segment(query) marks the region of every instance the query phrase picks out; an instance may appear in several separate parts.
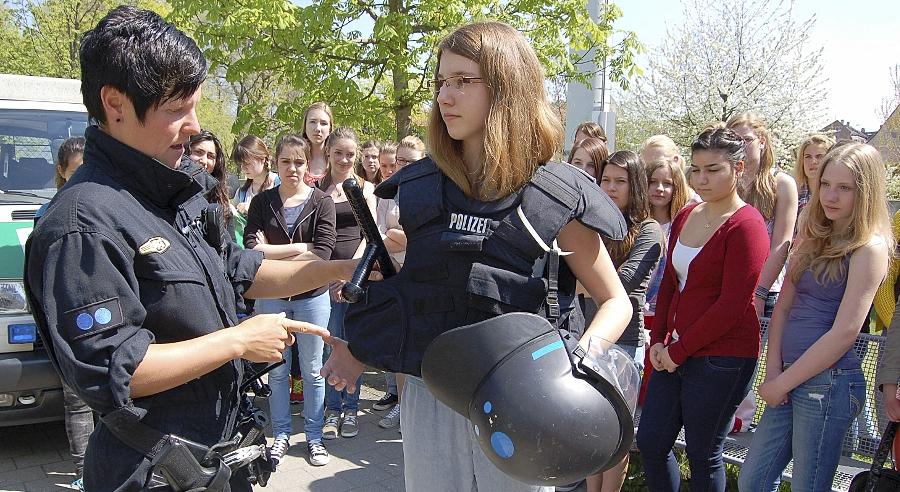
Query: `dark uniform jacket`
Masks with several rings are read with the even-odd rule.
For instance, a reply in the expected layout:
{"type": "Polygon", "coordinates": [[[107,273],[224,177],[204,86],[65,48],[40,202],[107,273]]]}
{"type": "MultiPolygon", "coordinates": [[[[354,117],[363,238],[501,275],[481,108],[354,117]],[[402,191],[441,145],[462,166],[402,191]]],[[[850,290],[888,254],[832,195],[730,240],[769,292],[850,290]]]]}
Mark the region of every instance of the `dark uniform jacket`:
{"type": "MultiPolygon", "coordinates": [[[[104,416],[120,411],[136,415],[149,427],[209,445],[229,436],[238,406],[238,384],[242,374],[240,361],[233,361],[193,381],[162,393],[131,400],[129,382],[151,343],[168,343],[192,339],[236,324],[235,297],[248,289],[263,259],[259,252],[239,250],[234,243],[227,243],[221,255],[207,244],[198,219],[207,205],[201,186],[183,171],[174,170],[108,136],[94,126],[87,129],[84,164],[57,195],[26,244],[25,290],[49,354],[66,382],[93,409],[104,416]]],[[[102,421],[91,437],[85,464],[85,486],[90,491],[139,490],[150,473],[148,459],[119,441],[102,421]]]]}
{"type": "MultiPolygon", "coordinates": [[[[335,245],[336,237],[335,205],[331,197],[318,188],[312,188],[310,197],[305,203],[295,224],[286,224],[283,212],[283,204],[279,191],[280,185],[254,196],[249,206],[243,240],[245,249],[253,249],[257,244],[256,232],[262,230],[269,244],[313,243],[311,251],[323,260],[329,260],[335,245]],[[293,234],[288,233],[293,225],[293,234]]],[[[314,297],[325,293],[328,289],[328,285],[285,299],[296,300],[314,297]]]]}

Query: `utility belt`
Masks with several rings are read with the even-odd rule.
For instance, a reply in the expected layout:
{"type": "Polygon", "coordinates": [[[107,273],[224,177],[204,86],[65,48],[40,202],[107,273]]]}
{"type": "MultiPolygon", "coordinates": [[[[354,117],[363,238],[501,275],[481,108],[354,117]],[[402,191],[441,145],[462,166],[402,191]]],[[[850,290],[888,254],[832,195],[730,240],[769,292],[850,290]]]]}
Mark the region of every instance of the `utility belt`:
{"type": "Polygon", "coordinates": [[[251,388],[256,396],[267,397],[271,392],[268,386],[260,381],[260,377],[284,362],[282,361],[251,375],[240,387],[241,400],[237,422],[232,438],[209,447],[173,434],[165,434],[141,422],[140,417],[131,409],[124,409],[102,416],[102,421],[118,439],[151,461],[152,476],[144,490],[153,491],[197,492],[201,491],[216,492],[228,490],[228,484],[234,472],[245,468],[249,483],[266,486],[270,475],[275,470],[266,441],[264,432],[269,423],[269,417],[257,407],[248,393],[251,388]]]}

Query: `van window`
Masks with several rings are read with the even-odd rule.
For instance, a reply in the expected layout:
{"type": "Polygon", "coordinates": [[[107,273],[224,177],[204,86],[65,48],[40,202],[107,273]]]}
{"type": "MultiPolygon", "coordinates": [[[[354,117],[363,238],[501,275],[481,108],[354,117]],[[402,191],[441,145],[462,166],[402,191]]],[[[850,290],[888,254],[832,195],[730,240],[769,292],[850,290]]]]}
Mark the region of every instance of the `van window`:
{"type": "Polygon", "coordinates": [[[88,122],[86,113],[24,109],[0,109],[0,189],[4,192],[55,189],[55,157],[58,149],[66,139],[76,136],[83,136],[88,122]]]}

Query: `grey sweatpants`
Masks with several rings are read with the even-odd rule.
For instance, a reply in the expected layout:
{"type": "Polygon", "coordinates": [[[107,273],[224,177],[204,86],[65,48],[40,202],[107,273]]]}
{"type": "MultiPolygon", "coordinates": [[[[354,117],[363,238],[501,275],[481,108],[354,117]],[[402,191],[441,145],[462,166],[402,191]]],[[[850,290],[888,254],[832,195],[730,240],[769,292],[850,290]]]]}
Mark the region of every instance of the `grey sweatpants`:
{"type": "Polygon", "coordinates": [[[420,378],[408,376],[401,403],[401,426],[403,438],[404,468],[406,490],[410,492],[428,491],[445,492],[553,492],[554,487],[529,486],[508,476],[495,467],[483,453],[473,435],[469,421],[446,406],[435,398],[420,378]]]}

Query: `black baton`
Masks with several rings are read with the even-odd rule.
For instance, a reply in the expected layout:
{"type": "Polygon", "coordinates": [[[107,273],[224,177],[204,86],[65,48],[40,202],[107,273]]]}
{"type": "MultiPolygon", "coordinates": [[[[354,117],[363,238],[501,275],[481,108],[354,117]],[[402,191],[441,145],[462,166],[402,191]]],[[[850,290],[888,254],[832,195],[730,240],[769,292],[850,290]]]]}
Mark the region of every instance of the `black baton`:
{"type": "Polygon", "coordinates": [[[343,182],[342,187],[347,197],[353,214],[365,238],[367,245],[351,280],[342,288],[341,295],[348,303],[356,303],[363,297],[368,279],[375,262],[377,261],[383,277],[388,278],[396,274],[392,261],[365,200],[363,192],[356,179],[351,177],[343,182]]]}

